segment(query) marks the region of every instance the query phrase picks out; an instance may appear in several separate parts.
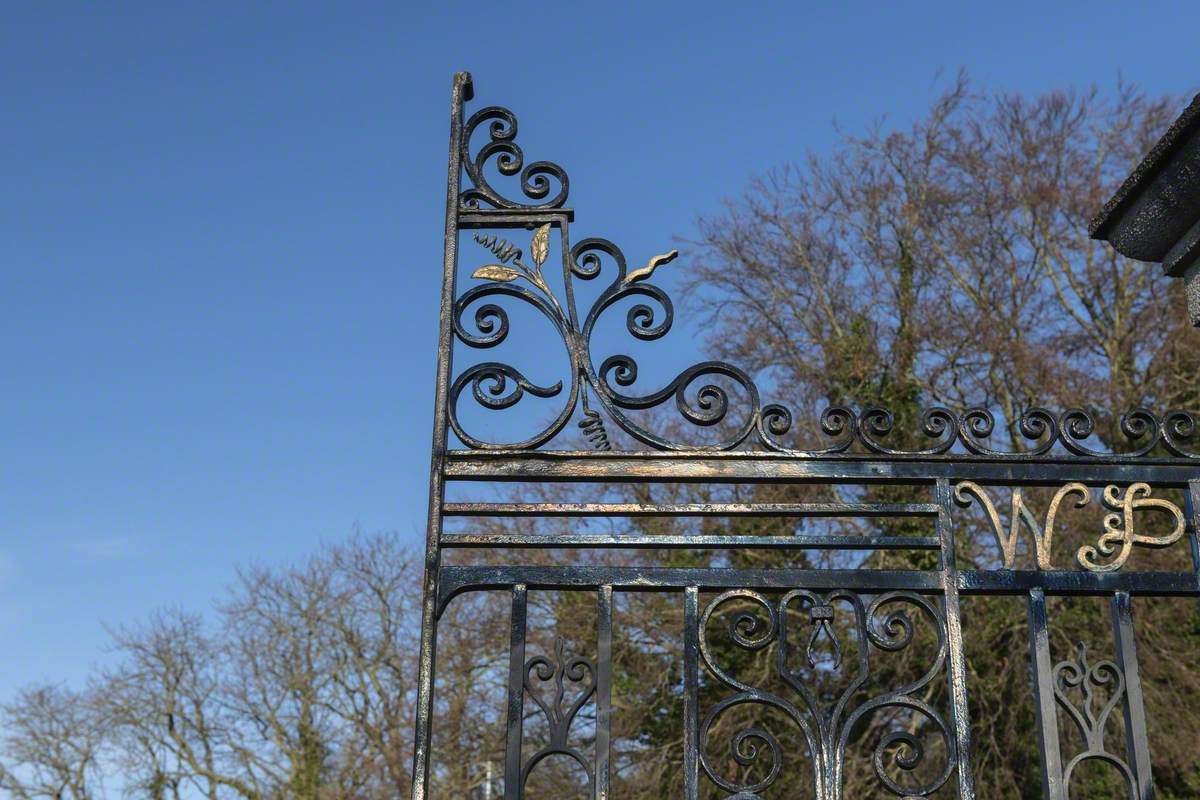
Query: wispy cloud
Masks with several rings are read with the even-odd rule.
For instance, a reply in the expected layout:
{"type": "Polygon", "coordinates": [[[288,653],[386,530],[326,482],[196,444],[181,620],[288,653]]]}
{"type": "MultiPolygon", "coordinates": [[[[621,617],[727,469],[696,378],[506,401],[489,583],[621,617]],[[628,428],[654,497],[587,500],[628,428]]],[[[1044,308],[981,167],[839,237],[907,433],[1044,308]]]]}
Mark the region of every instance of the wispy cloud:
{"type": "Polygon", "coordinates": [[[110,536],[106,537],[85,539],[75,541],[72,545],[72,549],[77,553],[84,556],[96,558],[117,558],[133,554],[136,550],[137,540],[131,536],[110,536]]]}

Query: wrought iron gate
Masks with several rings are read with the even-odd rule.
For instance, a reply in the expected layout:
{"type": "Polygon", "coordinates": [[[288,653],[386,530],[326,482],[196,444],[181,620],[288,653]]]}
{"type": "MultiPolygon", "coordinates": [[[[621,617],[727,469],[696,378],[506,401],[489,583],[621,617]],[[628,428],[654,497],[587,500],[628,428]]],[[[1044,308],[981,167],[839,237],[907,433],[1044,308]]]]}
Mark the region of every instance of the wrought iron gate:
{"type": "Polygon", "coordinates": [[[780,404],[765,404],[753,377],[733,364],[711,360],[694,365],[649,395],[630,393],[639,373],[634,358],[616,353],[595,364],[593,336],[607,310],[625,306],[625,332],[642,341],[664,337],[672,325],[672,301],[651,279],[674,251],[631,270],[616,244],[590,237],[571,244],[567,175],[556,163],[525,161],[512,112],[492,105],[464,115],[473,88],[468,74],[457,74],[453,88],[443,279],[413,791],[414,800],[428,795],[438,616],[455,596],[483,590],[506,592],[511,604],[508,687],[504,797],[521,798],[529,777],[548,756],[571,758],[586,774],[588,796],[609,797],[614,597],[626,592],[671,593],[682,607],[682,796],[841,798],[848,741],[862,721],[887,709],[903,723],[868,743],[881,797],[975,796],[960,599],[974,594],[1024,597],[1046,798],[1067,798],[1078,765],[1100,760],[1124,778],[1133,799],[1153,795],[1142,688],[1132,624],[1136,597],[1200,595],[1200,550],[1197,546],[1200,468],[1195,419],[1185,412],[1132,411],[1121,420],[1127,453],[1093,445],[1094,420],[1087,412],[1032,409],[1010,424],[1028,443],[1016,452],[994,449],[991,436],[999,421],[987,410],[928,409],[902,449],[888,410],[831,408],[821,414],[817,446],[796,446],[792,411],[780,404]],[[586,485],[596,498],[618,485],[712,484],[757,487],[839,486],[851,500],[812,502],[732,502],[450,502],[447,485],[586,485]],[[904,570],[789,563],[773,567],[639,565],[524,559],[531,550],[801,550],[821,553],[898,552],[925,554],[904,570]],[[600,517],[894,519],[908,526],[858,533],[800,532],[789,535],[599,533],[587,522],[600,517]],[[528,595],[543,589],[593,593],[597,620],[592,652],[534,652],[527,645],[528,595]],[[456,372],[451,356],[487,351],[509,338],[511,306],[548,320],[566,350],[522,351],[532,364],[563,351],[570,370],[554,385],[538,385],[512,364],[478,359],[456,372]],[[1056,664],[1051,652],[1046,599],[1058,595],[1102,597],[1110,606],[1113,660],[1088,656],[1087,645],[1108,647],[1108,632],[1056,664]],[[517,442],[493,441],[473,431],[459,406],[472,401],[485,411],[512,409],[526,396],[554,402],[557,408],[536,434],[517,442]],[[567,532],[451,532],[442,525],[448,517],[579,519],[567,532]],[[1092,498],[1108,509],[1100,529],[1072,553],[1053,546],[1056,530],[1092,498]],[[994,568],[959,568],[956,532],[971,524],[995,536],[994,568]],[[794,733],[792,750],[769,725],[743,724],[718,743],[713,732],[724,715],[751,709],[777,715],[794,733]],[[920,644],[922,668],[911,679],[880,687],[873,672],[889,655],[920,644]],[[735,654],[772,658],[772,687],[744,682],[722,658],[735,654]],[[595,728],[587,753],[573,742],[572,726],[584,705],[594,708],[595,728]],[[1170,548],[1182,561],[1170,569],[1136,570],[1148,548],[1170,548]],[[789,759],[807,762],[811,787],[780,787],[781,768],[789,759]],[[525,714],[539,714],[548,735],[539,750],[522,746],[525,714]],[[544,450],[574,420],[590,450],[544,450]],[[686,430],[653,427],[655,408],[673,404],[686,430]],[[484,563],[448,564],[442,556],[453,549],[472,551],[484,563]],[[1060,718],[1075,724],[1078,741],[1060,741],[1060,718]],[[896,499],[862,490],[906,486],[896,499]],[[918,741],[917,730],[941,740],[935,752],[918,741]],[[836,692],[814,685],[836,674],[843,685],[836,692]],[[1036,503],[1021,493],[1033,486],[1046,497],[1036,503]],[[1123,726],[1125,746],[1114,745],[1113,726],[1123,726]],[[589,284],[596,297],[584,308],[581,288],[589,284]],[[639,445],[616,450],[618,435],[639,445]],[[689,430],[713,434],[703,444],[689,430]]]}

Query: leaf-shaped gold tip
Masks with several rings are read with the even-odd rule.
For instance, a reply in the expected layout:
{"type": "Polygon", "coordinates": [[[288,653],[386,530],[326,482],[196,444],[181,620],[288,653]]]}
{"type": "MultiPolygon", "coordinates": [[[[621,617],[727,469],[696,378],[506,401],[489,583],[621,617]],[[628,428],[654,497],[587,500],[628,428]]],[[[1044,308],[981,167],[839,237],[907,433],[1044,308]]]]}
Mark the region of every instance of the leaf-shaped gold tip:
{"type": "Polygon", "coordinates": [[[537,229],[533,236],[530,248],[531,257],[535,264],[539,266],[543,264],[548,256],[549,248],[549,239],[551,224],[547,223],[537,229]]]}
{"type": "Polygon", "coordinates": [[[479,268],[472,273],[471,277],[476,279],[487,280],[491,280],[501,282],[509,282],[521,277],[521,273],[515,269],[499,264],[491,264],[479,268]]]}
{"type": "Polygon", "coordinates": [[[674,249],[669,252],[652,257],[646,266],[633,271],[626,276],[625,283],[632,283],[636,281],[648,279],[657,268],[674,260],[679,255],[678,250],[674,249]]]}

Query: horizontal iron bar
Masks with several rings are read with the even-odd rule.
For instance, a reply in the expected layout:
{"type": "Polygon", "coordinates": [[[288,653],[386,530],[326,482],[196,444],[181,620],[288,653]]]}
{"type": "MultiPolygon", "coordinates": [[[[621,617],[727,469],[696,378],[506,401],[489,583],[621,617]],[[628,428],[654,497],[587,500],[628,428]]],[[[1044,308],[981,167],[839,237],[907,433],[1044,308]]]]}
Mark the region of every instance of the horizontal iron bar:
{"type": "Polygon", "coordinates": [[[1155,596],[1183,596],[1200,594],[1200,583],[1196,574],[1189,572],[1122,572],[1098,573],[1079,571],[996,570],[985,571],[962,571],[958,577],[960,591],[973,594],[1024,594],[1039,587],[1047,594],[1067,595],[1071,594],[1110,595],[1118,590],[1133,594],[1155,596]]]}
{"type": "Polygon", "coordinates": [[[611,454],[607,453],[534,451],[450,451],[446,457],[444,475],[450,480],[587,482],[594,481],[649,482],[815,483],[820,482],[921,483],[943,478],[1045,487],[1073,480],[1095,485],[1144,481],[1163,488],[1184,486],[1189,480],[1200,478],[1200,463],[1147,459],[1139,461],[1103,458],[1019,459],[992,457],[903,457],[847,455],[816,458],[800,458],[768,453],[702,451],[687,454],[656,452],[611,454]]]}
{"type": "Polygon", "coordinates": [[[541,589],[573,589],[609,585],[618,590],[667,591],[693,586],[705,589],[753,588],[782,589],[801,587],[815,589],[889,590],[898,589],[937,593],[941,590],[941,573],[915,570],[762,569],[631,567],[577,565],[568,567],[518,566],[447,566],[442,568],[440,608],[462,591],[508,588],[520,582],[541,589]]]}
{"type": "Polygon", "coordinates": [[[443,514],[449,516],[548,517],[636,517],[683,516],[823,517],[888,517],[937,516],[940,507],[935,504],[808,503],[798,504],[768,503],[697,503],[675,504],[601,503],[461,503],[444,503],[443,514]]]}
{"type": "Polygon", "coordinates": [[[545,223],[560,224],[573,221],[574,215],[573,209],[565,208],[561,209],[548,210],[480,209],[460,212],[458,219],[460,229],[503,228],[533,228],[545,223]]]}
{"type": "Polygon", "coordinates": [[[853,550],[873,549],[936,550],[941,546],[938,537],[898,536],[832,536],[798,535],[765,536],[735,535],[630,535],[608,534],[483,534],[443,534],[441,541],[442,547],[629,548],[647,549],[660,548],[763,548],[853,550]]]}
{"type": "MultiPolygon", "coordinates": [[[[506,589],[519,583],[543,589],[581,589],[610,585],[621,591],[658,591],[681,590],[689,586],[712,590],[736,588],[771,589],[803,588],[821,590],[838,588],[869,592],[903,589],[934,594],[941,593],[941,572],[910,570],[772,569],[685,568],[578,565],[567,567],[527,566],[445,566],[441,571],[440,609],[454,596],[466,590],[506,589]]],[[[1144,596],[1200,596],[1200,585],[1194,572],[1140,572],[1095,573],[1076,571],[1026,571],[996,570],[959,572],[956,580],[962,594],[987,595],[1022,594],[1039,587],[1048,595],[1110,595],[1117,590],[1144,596]]]]}

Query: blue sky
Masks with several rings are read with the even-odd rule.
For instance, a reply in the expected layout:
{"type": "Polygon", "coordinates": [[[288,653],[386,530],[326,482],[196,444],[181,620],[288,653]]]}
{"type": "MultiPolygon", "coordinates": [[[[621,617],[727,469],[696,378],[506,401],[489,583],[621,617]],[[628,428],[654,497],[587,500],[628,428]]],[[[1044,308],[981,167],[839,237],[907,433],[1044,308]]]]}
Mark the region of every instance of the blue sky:
{"type": "Polygon", "coordinates": [[[598,234],[618,241],[635,264],[693,234],[695,221],[767,168],[830,148],[836,125],[853,133],[877,119],[906,126],[963,66],[980,87],[1034,92],[1069,85],[1114,88],[1119,75],[1156,93],[1182,93],[1197,87],[1193,35],[1200,13],[1184,4],[1078,3],[615,3],[198,3],[45,4],[7,4],[0,25],[0,177],[0,418],[5,422],[0,475],[0,696],[31,679],[78,681],[104,654],[106,625],[134,621],[155,605],[206,609],[243,564],[288,562],[354,530],[395,530],[419,544],[425,515],[450,79],[457,68],[473,71],[479,103],[503,103],[518,114],[527,155],[561,162],[570,173],[576,237],[598,234]]]}

